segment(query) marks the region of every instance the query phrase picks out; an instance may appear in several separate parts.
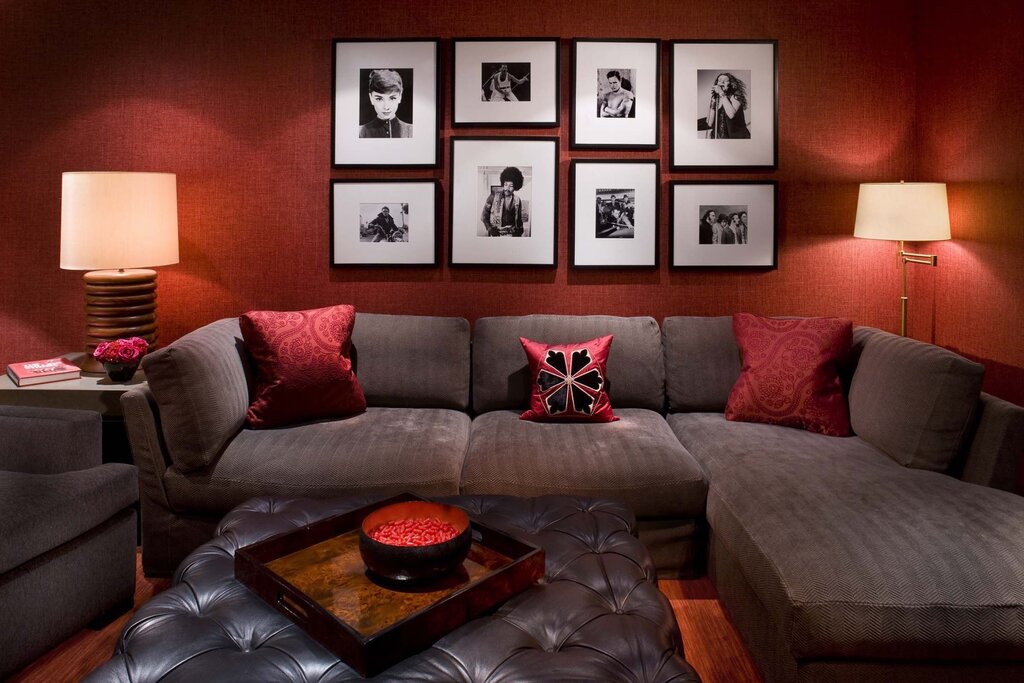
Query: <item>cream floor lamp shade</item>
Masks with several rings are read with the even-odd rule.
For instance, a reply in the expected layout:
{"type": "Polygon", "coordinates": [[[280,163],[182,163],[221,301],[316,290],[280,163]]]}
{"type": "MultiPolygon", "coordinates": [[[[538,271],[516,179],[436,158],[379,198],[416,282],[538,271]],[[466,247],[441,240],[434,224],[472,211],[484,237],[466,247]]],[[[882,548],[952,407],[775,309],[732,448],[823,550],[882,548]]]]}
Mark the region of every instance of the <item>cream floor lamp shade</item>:
{"type": "Polygon", "coordinates": [[[62,177],[60,268],[68,270],[85,270],[86,318],[86,355],[80,365],[86,372],[102,372],[102,366],[92,358],[92,352],[100,342],[132,336],[142,337],[153,345],[157,337],[156,294],[156,272],[149,268],[179,262],[176,175],[167,173],[123,172],[65,172],[62,177]]]}
{"type": "Polygon", "coordinates": [[[854,233],[854,237],[897,241],[901,275],[901,307],[900,334],[906,336],[907,303],[906,263],[915,263],[937,266],[937,256],[905,252],[904,241],[928,241],[947,240],[951,238],[946,187],[944,183],[900,183],[866,183],[860,185],[854,233]]]}

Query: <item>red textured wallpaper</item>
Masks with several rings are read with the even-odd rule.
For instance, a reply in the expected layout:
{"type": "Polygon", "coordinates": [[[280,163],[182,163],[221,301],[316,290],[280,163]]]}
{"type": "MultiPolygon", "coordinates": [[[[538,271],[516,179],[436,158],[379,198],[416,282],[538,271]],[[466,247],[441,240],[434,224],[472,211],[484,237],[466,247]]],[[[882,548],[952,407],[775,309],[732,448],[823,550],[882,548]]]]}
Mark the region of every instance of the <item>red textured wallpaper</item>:
{"type": "MultiPolygon", "coordinates": [[[[208,321],[254,308],[299,308],[349,302],[366,311],[479,316],[536,312],[636,314],[828,314],[895,331],[898,317],[895,245],[851,238],[858,182],[907,178],[949,181],[954,241],[927,247],[940,254],[940,268],[916,267],[911,274],[911,333],[987,363],[989,391],[1024,403],[1024,345],[1019,341],[1024,274],[1022,250],[1020,133],[1022,113],[1011,85],[1022,69],[1022,9],[1010,0],[984,4],[965,14],[957,2],[902,3],[813,0],[797,8],[768,0],[740,0],[726,16],[714,5],[660,2],[519,2],[512,18],[489,2],[388,2],[201,2],[167,3],[3,3],[0,9],[0,221],[4,262],[0,275],[0,364],[78,349],[84,320],[80,274],[58,270],[60,173],[66,170],[158,170],[178,173],[182,262],[159,270],[161,341],[165,343],[208,321]],[[328,182],[329,178],[438,177],[447,197],[449,125],[442,125],[442,165],[434,171],[335,171],[330,168],[331,39],[349,37],[442,37],[442,122],[450,119],[450,37],[504,35],[562,36],[562,130],[460,129],[455,134],[561,134],[558,268],[552,269],[372,269],[328,267],[328,182]],[[768,37],[779,40],[780,131],[779,170],[767,174],[664,174],[664,179],[771,178],[780,181],[779,266],[775,272],[668,271],[667,183],[662,189],[661,268],[645,272],[573,270],[567,266],[568,170],[570,158],[659,158],[668,170],[668,121],[659,152],[632,153],[567,150],[571,37],[729,38],[768,37]]],[[[441,214],[441,254],[447,254],[447,213],[441,214]]]]}
{"type": "Polygon", "coordinates": [[[1024,68],[1024,5],[1012,0],[979,3],[966,12],[961,2],[947,1],[930,3],[920,17],[917,106],[919,174],[922,178],[946,181],[949,195],[953,241],[931,246],[941,256],[930,295],[932,304],[914,318],[913,335],[953,349],[986,364],[985,390],[1024,405],[1024,219],[1024,156],[1021,152],[1024,110],[1017,83],[1024,68]]]}
{"type": "MultiPolygon", "coordinates": [[[[512,17],[489,2],[247,2],[0,4],[0,151],[0,228],[7,267],[0,273],[0,364],[79,348],[84,318],[80,274],[58,270],[60,172],[67,170],[158,170],[178,173],[181,263],[159,269],[161,341],[165,343],[206,322],[254,308],[296,308],[348,302],[365,311],[479,316],[536,312],[635,314],[729,314],[740,309],[763,314],[831,314],[890,329],[897,326],[896,277],[886,245],[851,238],[858,182],[904,177],[912,167],[913,63],[910,8],[883,2],[813,0],[796,9],[768,0],[743,1],[726,15],[713,5],[661,2],[518,2],[512,17]],[[450,40],[454,36],[562,36],[562,130],[459,129],[456,134],[561,134],[558,267],[550,270],[329,268],[328,180],[332,178],[439,177],[447,197],[449,125],[442,126],[442,167],[423,171],[332,171],[330,164],[331,39],[338,37],[441,37],[444,80],[442,122],[450,119],[450,40]],[[668,169],[668,124],[663,125],[662,150],[650,153],[568,152],[571,37],[724,38],[767,37],[779,39],[780,165],[777,172],[753,174],[664,174],[660,269],[648,272],[572,270],[567,265],[569,159],[613,157],[659,158],[668,169]],[[706,177],[773,178],[780,181],[779,268],[773,272],[714,271],[668,272],[668,180],[706,177]],[[895,102],[884,96],[895,86],[907,95],[895,102]]],[[[447,213],[441,216],[443,254],[447,254],[447,213]]]]}

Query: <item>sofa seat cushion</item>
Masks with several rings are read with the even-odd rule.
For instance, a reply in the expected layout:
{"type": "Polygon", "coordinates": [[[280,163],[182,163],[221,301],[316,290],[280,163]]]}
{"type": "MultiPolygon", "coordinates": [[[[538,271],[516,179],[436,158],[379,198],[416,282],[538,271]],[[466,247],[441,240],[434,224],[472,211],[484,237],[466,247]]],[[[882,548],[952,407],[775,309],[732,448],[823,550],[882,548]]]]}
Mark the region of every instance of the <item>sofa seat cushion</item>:
{"type": "Polygon", "coordinates": [[[788,641],[796,658],[875,658],[893,660],[996,661],[1021,659],[1024,644],[1024,533],[1024,497],[965,483],[939,473],[904,468],[856,437],[838,439],[782,427],[727,422],[721,414],[679,414],[668,417],[674,431],[710,473],[707,516],[714,535],[738,561],[744,577],[788,641]]]}
{"type": "Polygon", "coordinates": [[[706,486],[698,465],[675,438],[660,414],[644,409],[628,408],[615,411],[620,420],[610,423],[542,423],[519,420],[519,412],[511,410],[484,413],[473,420],[469,449],[462,475],[462,492],[468,494],[504,494],[520,496],[567,494],[612,498],[628,504],[640,518],[690,518],[703,515],[706,486]]]}
{"type": "Polygon", "coordinates": [[[242,429],[212,466],[197,472],[183,472],[171,466],[163,477],[172,508],[194,512],[222,514],[241,502],[258,495],[315,497],[320,498],[353,493],[395,493],[407,491],[429,496],[456,494],[469,436],[470,418],[463,412],[444,409],[369,408],[364,413],[350,417],[266,430],[242,429]]]}
{"type": "Polygon", "coordinates": [[[698,462],[707,478],[712,482],[718,476],[737,467],[745,467],[747,462],[768,459],[784,459],[790,462],[802,462],[809,468],[823,466],[823,454],[829,454],[836,458],[853,459],[864,467],[877,467],[883,472],[895,472],[904,468],[887,457],[878,449],[856,437],[834,437],[795,428],[767,424],[727,421],[721,412],[715,413],[675,413],[667,415],[666,420],[676,437],[698,462]]]}
{"type": "Polygon", "coordinates": [[[0,554],[0,575],[89,531],[137,501],[139,492],[136,468],[127,464],[111,463],[87,469],[55,474],[34,474],[0,470],[0,554]]]}

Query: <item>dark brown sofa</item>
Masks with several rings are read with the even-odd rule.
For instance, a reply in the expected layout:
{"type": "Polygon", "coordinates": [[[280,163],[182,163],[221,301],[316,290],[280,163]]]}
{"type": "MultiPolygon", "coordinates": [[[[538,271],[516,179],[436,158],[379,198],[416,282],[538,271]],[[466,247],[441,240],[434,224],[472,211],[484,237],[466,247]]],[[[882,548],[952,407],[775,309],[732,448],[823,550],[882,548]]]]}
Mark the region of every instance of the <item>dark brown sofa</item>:
{"type": "Polygon", "coordinates": [[[125,393],[122,402],[143,489],[143,556],[146,573],[169,573],[190,550],[211,537],[218,517],[250,495],[331,497],[342,493],[414,491],[423,494],[580,494],[620,499],[636,510],[639,531],[663,576],[692,572],[707,553],[707,572],[769,681],[922,680],[1019,680],[1024,672],[1024,498],[1009,493],[1024,446],[1024,409],[980,392],[983,368],[944,349],[867,328],[856,328],[854,351],[844,371],[855,436],[836,438],[783,427],[725,421],[722,409],[741,366],[730,318],[671,317],[660,328],[652,318],[533,316],[478,319],[472,334],[463,319],[358,314],[353,338],[356,370],[371,406],[364,415],[257,432],[243,425],[252,379],[235,320],[213,322],[145,359],[149,385],[125,393]],[[621,421],[608,424],[539,424],[517,420],[527,398],[526,362],[518,336],[551,343],[582,340],[606,334],[615,335],[608,363],[609,395],[621,421]]]}

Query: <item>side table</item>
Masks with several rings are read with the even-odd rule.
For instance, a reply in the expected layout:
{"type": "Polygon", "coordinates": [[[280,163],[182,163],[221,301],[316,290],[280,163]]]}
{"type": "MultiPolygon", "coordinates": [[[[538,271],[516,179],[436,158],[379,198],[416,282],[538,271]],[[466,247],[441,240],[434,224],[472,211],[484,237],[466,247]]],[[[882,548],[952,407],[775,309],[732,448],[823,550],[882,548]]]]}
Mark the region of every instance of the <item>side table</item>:
{"type": "Polygon", "coordinates": [[[79,409],[99,412],[102,416],[103,462],[119,462],[131,464],[132,460],[120,402],[121,395],[129,389],[145,382],[145,376],[140,369],[130,381],[120,383],[111,381],[104,375],[84,374],[78,379],[53,382],[22,387],[16,386],[6,374],[0,377],[0,404],[9,405],[79,409]]]}

